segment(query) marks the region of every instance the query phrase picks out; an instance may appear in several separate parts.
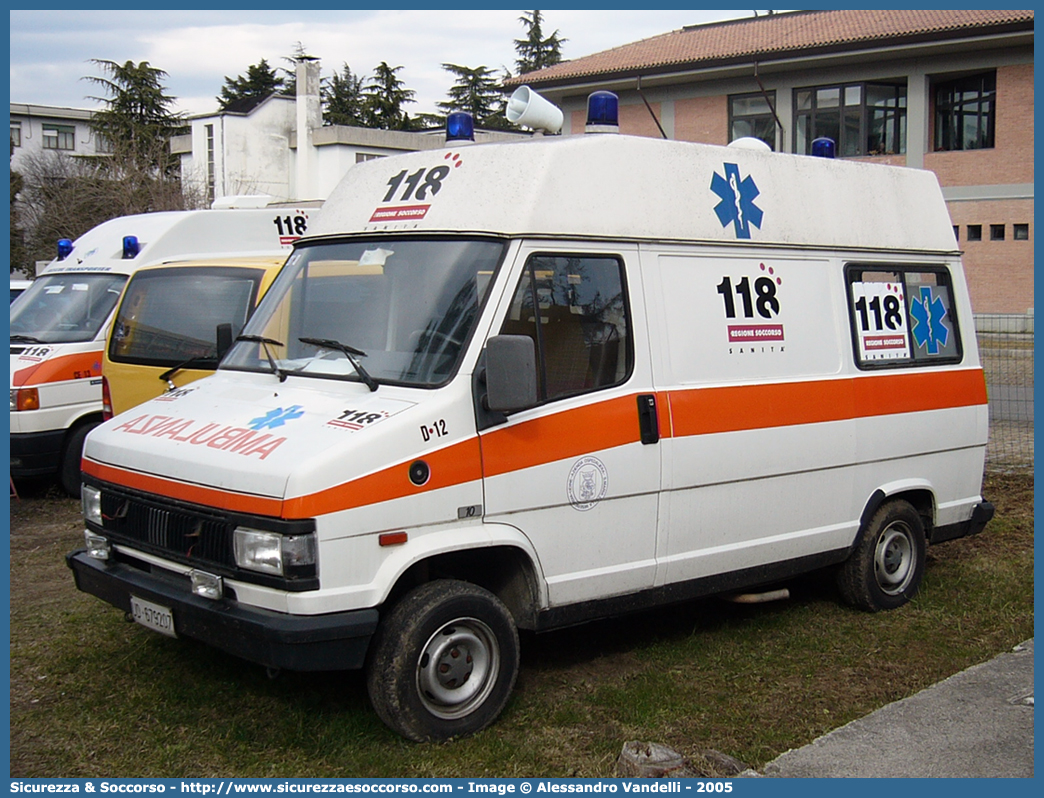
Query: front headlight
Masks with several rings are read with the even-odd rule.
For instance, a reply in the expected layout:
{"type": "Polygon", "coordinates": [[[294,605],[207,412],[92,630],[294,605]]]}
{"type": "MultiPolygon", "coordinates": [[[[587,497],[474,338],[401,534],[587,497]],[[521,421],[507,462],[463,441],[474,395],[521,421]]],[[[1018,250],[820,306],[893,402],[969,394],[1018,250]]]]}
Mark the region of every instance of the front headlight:
{"type": "Polygon", "coordinates": [[[81,484],[81,504],[83,517],[87,522],[102,526],[101,496],[101,492],[98,488],[85,484],[81,484]]]}
{"type": "Polygon", "coordinates": [[[310,567],[313,572],[316,561],[316,549],[315,534],[283,535],[279,533],[243,527],[237,527],[234,532],[234,553],[237,566],[246,569],[282,576],[292,575],[292,571],[310,567]]]}

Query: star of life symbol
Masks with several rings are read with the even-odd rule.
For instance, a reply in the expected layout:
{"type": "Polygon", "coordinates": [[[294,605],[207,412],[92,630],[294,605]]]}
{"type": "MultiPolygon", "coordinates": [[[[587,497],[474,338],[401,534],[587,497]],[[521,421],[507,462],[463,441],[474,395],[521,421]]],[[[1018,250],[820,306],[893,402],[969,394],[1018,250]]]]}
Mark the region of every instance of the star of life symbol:
{"type": "Polygon", "coordinates": [[[939,353],[939,347],[947,345],[949,330],[944,321],[947,312],[943,301],[938,297],[934,296],[930,286],[920,286],[919,295],[912,304],[910,314],[914,321],[912,333],[917,345],[926,349],[928,353],[934,355],[939,353]]]}
{"type": "Polygon", "coordinates": [[[292,405],[286,409],[280,408],[273,409],[263,416],[253,419],[248,423],[248,427],[254,430],[260,430],[266,428],[275,428],[283,425],[288,421],[301,417],[305,414],[300,405],[292,405]]]}
{"type": "Polygon", "coordinates": [[[714,209],[722,226],[733,225],[736,237],[742,239],[751,238],[750,225],[760,228],[764,212],[754,204],[754,199],[761,193],[750,175],[740,180],[738,164],[724,163],[724,177],[715,172],[712,178],[710,188],[721,200],[714,209]]]}

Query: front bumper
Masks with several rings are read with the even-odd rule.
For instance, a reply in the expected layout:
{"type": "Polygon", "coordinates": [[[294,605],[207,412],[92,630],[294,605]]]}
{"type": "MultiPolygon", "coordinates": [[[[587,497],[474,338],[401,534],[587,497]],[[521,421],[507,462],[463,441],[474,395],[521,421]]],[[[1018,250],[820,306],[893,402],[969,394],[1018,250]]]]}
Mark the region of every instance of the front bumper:
{"type": "Polygon", "coordinates": [[[190,593],[189,578],[168,572],[150,572],[123,562],[104,562],[88,557],[82,548],[66,555],[66,562],[73,571],[77,588],[129,613],[131,595],[172,609],[176,634],[197,640],[234,655],[270,668],[311,671],[358,669],[363,666],[369,642],[377,627],[379,613],[375,608],[314,616],[290,615],[242,605],[229,597],[215,602],[190,593]]]}
{"type": "Polygon", "coordinates": [[[61,456],[66,430],[53,430],[44,432],[28,433],[10,433],[10,475],[16,477],[28,477],[52,474],[58,471],[61,460],[61,456]]]}

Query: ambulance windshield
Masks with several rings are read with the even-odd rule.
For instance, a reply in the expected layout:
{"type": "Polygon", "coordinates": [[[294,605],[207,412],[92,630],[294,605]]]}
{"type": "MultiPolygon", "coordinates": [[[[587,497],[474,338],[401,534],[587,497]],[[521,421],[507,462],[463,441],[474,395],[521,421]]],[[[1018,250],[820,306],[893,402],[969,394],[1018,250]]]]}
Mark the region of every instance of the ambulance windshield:
{"type": "Polygon", "coordinates": [[[276,373],[279,377],[308,377],[360,381],[372,388],[385,383],[423,387],[442,385],[454,375],[505,248],[504,242],[486,239],[404,239],[357,240],[301,246],[295,251],[220,367],[276,373]]]}
{"type": "Polygon", "coordinates": [[[120,295],[127,278],[126,274],[96,273],[60,273],[40,276],[18,301],[11,306],[10,331],[12,340],[33,343],[66,343],[92,341],[102,328],[120,295]]]}

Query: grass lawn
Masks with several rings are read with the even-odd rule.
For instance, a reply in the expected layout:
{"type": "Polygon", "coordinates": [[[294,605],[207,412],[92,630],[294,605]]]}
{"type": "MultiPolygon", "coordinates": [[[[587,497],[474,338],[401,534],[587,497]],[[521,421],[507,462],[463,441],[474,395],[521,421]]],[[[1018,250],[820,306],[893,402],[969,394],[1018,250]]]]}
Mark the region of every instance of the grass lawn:
{"type": "Polygon", "coordinates": [[[62,555],[83,543],[77,503],[51,490],[11,501],[11,775],[15,777],[430,777],[611,776],[623,742],[634,739],[661,742],[690,757],[714,748],[756,767],[890,701],[899,699],[1033,636],[1033,476],[988,476],[983,493],[998,506],[997,517],[980,536],[930,548],[924,584],[915,602],[891,613],[866,614],[840,605],[832,580],[822,573],[790,582],[791,599],[764,605],[740,605],[709,599],[522,639],[522,668],[515,693],[499,722],[473,738],[444,744],[421,745],[405,742],[383,727],[369,707],[360,673],[286,674],[271,682],[262,669],[190,641],[167,639],[128,622],[107,604],[76,591],[62,555]]]}

